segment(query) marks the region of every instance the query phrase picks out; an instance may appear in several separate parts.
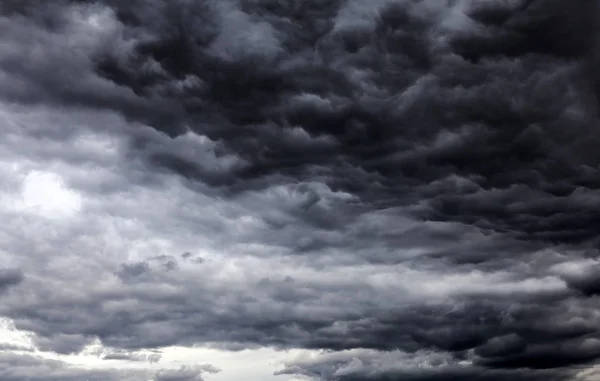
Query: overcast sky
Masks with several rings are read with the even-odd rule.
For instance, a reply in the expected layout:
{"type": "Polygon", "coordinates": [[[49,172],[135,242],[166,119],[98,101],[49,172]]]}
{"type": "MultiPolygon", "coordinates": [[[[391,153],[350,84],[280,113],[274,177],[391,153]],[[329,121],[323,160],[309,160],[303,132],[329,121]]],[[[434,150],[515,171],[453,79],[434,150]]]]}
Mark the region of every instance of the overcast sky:
{"type": "Polygon", "coordinates": [[[600,381],[600,53],[598,0],[0,0],[0,381],[600,381]]]}

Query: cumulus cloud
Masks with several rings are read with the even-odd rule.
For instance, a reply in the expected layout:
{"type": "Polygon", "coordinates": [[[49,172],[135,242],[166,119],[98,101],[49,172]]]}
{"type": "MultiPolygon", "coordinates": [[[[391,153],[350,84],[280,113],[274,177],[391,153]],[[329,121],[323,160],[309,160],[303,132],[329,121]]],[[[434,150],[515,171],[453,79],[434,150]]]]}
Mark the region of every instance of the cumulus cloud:
{"type": "Polygon", "coordinates": [[[277,371],[281,378],[302,375],[317,380],[568,380],[589,375],[600,357],[598,252],[599,170],[598,138],[600,89],[597,1],[521,0],[509,1],[325,0],[193,0],[63,1],[3,1],[0,7],[0,117],[4,136],[0,144],[0,186],[0,314],[29,336],[32,351],[54,357],[50,359],[22,353],[18,344],[6,344],[0,352],[6,379],[154,379],[158,381],[195,380],[214,377],[216,367],[177,364],[149,374],[136,370],[140,363],[163,366],[159,350],[174,346],[194,348],[306,350],[277,371]],[[97,342],[101,370],[71,364],[97,342]],[[113,362],[131,365],[127,370],[112,369],[113,362]]]}

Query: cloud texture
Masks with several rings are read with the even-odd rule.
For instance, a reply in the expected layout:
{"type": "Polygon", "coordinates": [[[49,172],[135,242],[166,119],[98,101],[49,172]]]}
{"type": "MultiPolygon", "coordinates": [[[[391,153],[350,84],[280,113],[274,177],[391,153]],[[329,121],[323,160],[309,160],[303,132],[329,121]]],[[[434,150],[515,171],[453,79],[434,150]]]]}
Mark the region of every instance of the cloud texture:
{"type": "Polygon", "coordinates": [[[592,380],[600,355],[600,234],[600,145],[599,3],[595,0],[369,0],[182,0],[4,1],[0,7],[0,121],[4,135],[0,142],[0,199],[0,314],[31,339],[30,353],[8,344],[0,348],[0,378],[10,380],[121,380],[190,381],[217,376],[215,366],[196,365],[141,371],[135,363],[161,364],[160,350],[169,347],[201,347],[232,351],[268,348],[303,351],[270,370],[280,376],[326,381],[409,380],[592,380]],[[108,364],[101,368],[77,367],[63,360],[85,352],[95,342],[103,348],[94,355],[108,364]],[[132,369],[114,368],[114,361],[131,363],[132,369]]]}

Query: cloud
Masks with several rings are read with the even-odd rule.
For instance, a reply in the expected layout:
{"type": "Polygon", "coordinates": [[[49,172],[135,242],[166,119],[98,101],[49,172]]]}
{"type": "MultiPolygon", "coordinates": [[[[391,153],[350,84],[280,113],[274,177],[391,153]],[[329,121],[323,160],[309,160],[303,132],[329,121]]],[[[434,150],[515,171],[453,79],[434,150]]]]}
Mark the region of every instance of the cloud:
{"type": "Polygon", "coordinates": [[[200,366],[189,368],[185,367],[175,370],[160,370],[156,372],[132,369],[118,370],[120,369],[101,370],[70,366],[64,362],[31,355],[21,355],[6,353],[0,353],[0,376],[7,381],[27,379],[48,381],[59,380],[77,381],[82,380],[102,380],[145,381],[149,380],[156,381],[202,381],[202,373],[214,373],[218,370],[209,366],[200,366]]]}
{"type": "MultiPolygon", "coordinates": [[[[295,10],[275,1],[271,5],[244,0],[237,9],[232,3],[197,1],[183,3],[133,2],[126,7],[114,4],[70,6],[61,28],[43,34],[40,28],[29,28],[27,43],[56,51],[67,48],[64,41],[72,44],[76,56],[63,63],[64,55],[41,52],[45,63],[28,68],[9,63],[33,60],[19,55],[34,49],[11,50],[5,56],[5,70],[37,87],[52,64],[73,66],[64,76],[57,71],[50,79],[61,83],[43,85],[50,97],[68,105],[116,110],[129,118],[151,125],[175,139],[145,134],[136,145],[151,164],[233,192],[273,183],[279,175],[304,181],[317,176],[331,187],[352,192],[369,204],[411,204],[418,198],[423,206],[415,212],[421,218],[464,222],[516,236],[550,242],[569,242],[592,239],[595,211],[582,199],[593,182],[595,110],[586,85],[579,80],[586,53],[594,45],[586,31],[594,22],[593,2],[589,1],[566,9],[556,0],[528,2],[458,2],[454,5],[429,6],[412,1],[380,2],[361,8],[353,2],[308,2],[295,10]],[[457,175],[472,182],[472,188],[435,190],[429,185],[457,175]],[[80,40],[65,37],[83,29],[87,38],[80,40]],[[78,85],[71,85],[71,72],[82,71],[78,85]],[[344,20],[353,16],[363,21],[352,27],[344,20]],[[295,29],[308,14],[312,20],[300,30],[295,29]],[[568,28],[562,20],[577,20],[578,28],[568,28]],[[244,29],[246,33],[236,37],[231,33],[244,29]],[[196,138],[189,129],[206,137],[196,138]],[[242,51],[252,45],[252,54],[242,51]]],[[[14,31],[28,21],[5,21],[14,31]]],[[[25,98],[41,93],[23,89],[25,98]]]]}
{"type": "Polygon", "coordinates": [[[446,356],[429,352],[420,352],[408,354],[398,351],[384,353],[360,349],[335,353],[322,353],[316,356],[300,356],[296,359],[289,362],[279,374],[299,374],[321,380],[377,380],[402,379],[414,381],[421,380],[502,380],[506,379],[525,380],[540,380],[544,379],[557,380],[567,379],[571,376],[569,372],[557,371],[550,372],[546,371],[498,370],[473,367],[466,362],[458,362],[446,356]]]}
{"type": "Polygon", "coordinates": [[[190,368],[182,367],[178,369],[174,370],[162,370],[157,373],[155,377],[155,381],[202,381],[201,374],[203,372],[213,373],[217,373],[221,370],[210,365],[205,366],[199,366],[194,368],[190,368]]]}
{"type": "Polygon", "coordinates": [[[21,271],[13,269],[0,269],[0,292],[4,292],[10,288],[19,285],[23,281],[24,277],[23,273],[21,271]]]}
{"type": "Polygon", "coordinates": [[[132,379],[154,377],[156,381],[199,380],[217,369],[175,365],[153,373],[138,372],[139,363],[155,366],[160,357],[147,353],[174,346],[233,350],[265,348],[319,352],[313,357],[291,359],[281,373],[325,380],[424,380],[465,379],[566,380],[600,359],[598,308],[598,137],[597,40],[597,1],[582,1],[567,6],[559,0],[507,1],[316,1],[194,0],[64,1],[50,3],[5,1],[0,7],[0,116],[4,138],[0,144],[0,215],[4,221],[0,241],[0,313],[29,336],[35,350],[61,360],[40,359],[7,347],[1,360],[14,370],[5,379],[132,379]],[[102,369],[84,369],[65,360],[86,356],[86,348],[98,342],[102,369]],[[132,364],[132,370],[113,370],[112,363],[132,364]]]}
{"type": "Polygon", "coordinates": [[[102,358],[106,360],[122,360],[138,362],[145,362],[156,363],[160,361],[161,355],[157,353],[148,354],[144,354],[134,353],[123,351],[115,351],[117,352],[112,352],[105,355],[102,358]]]}

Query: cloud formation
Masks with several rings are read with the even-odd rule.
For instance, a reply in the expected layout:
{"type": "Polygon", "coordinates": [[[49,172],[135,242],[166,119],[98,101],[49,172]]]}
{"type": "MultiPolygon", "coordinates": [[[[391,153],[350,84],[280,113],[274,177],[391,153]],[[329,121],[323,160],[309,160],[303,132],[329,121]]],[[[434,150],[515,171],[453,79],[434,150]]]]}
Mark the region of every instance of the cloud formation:
{"type": "Polygon", "coordinates": [[[6,291],[10,288],[15,286],[22,282],[24,277],[21,271],[13,269],[0,269],[0,292],[6,291]]]}
{"type": "Polygon", "coordinates": [[[203,381],[201,374],[205,372],[214,373],[219,371],[209,367],[169,369],[161,370],[155,373],[133,369],[121,370],[90,370],[70,366],[64,362],[28,355],[7,354],[3,353],[0,356],[0,375],[3,380],[12,381],[22,380],[47,381],[61,380],[70,381],[90,380],[99,381],[145,381],[149,380],[156,381],[203,381]]]}
{"type": "MultiPolygon", "coordinates": [[[[4,222],[0,240],[0,315],[13,321],[15,330],[29,334],[33,350],[63,358],[80,355],[96,341],[104,347],[95,357],[134,365],[131,370],[77,368],[62,360],[43,360],[7,344],[0,349],[6,379],[53,380],[43,369],[52,368],[59,379],[138,379],[135,363],[159,363],[161,347],[217,347],[225,351],[262,348],[308,351],[302,357],[291,356],[277,373],[282,377],[301,375],[317,380],[572,380],[600,359],[598,224],[600,212],[598,135],[600,99],[598,1],[520,0],[511,1],[323,0],[193,0],[4,1],[0,6],[0,117],[5,137],[0,143],[0,216],[4,222]]],[[[152,373],[156,381],[199,380],[216,367],[172,367],[152,373]]]]}

